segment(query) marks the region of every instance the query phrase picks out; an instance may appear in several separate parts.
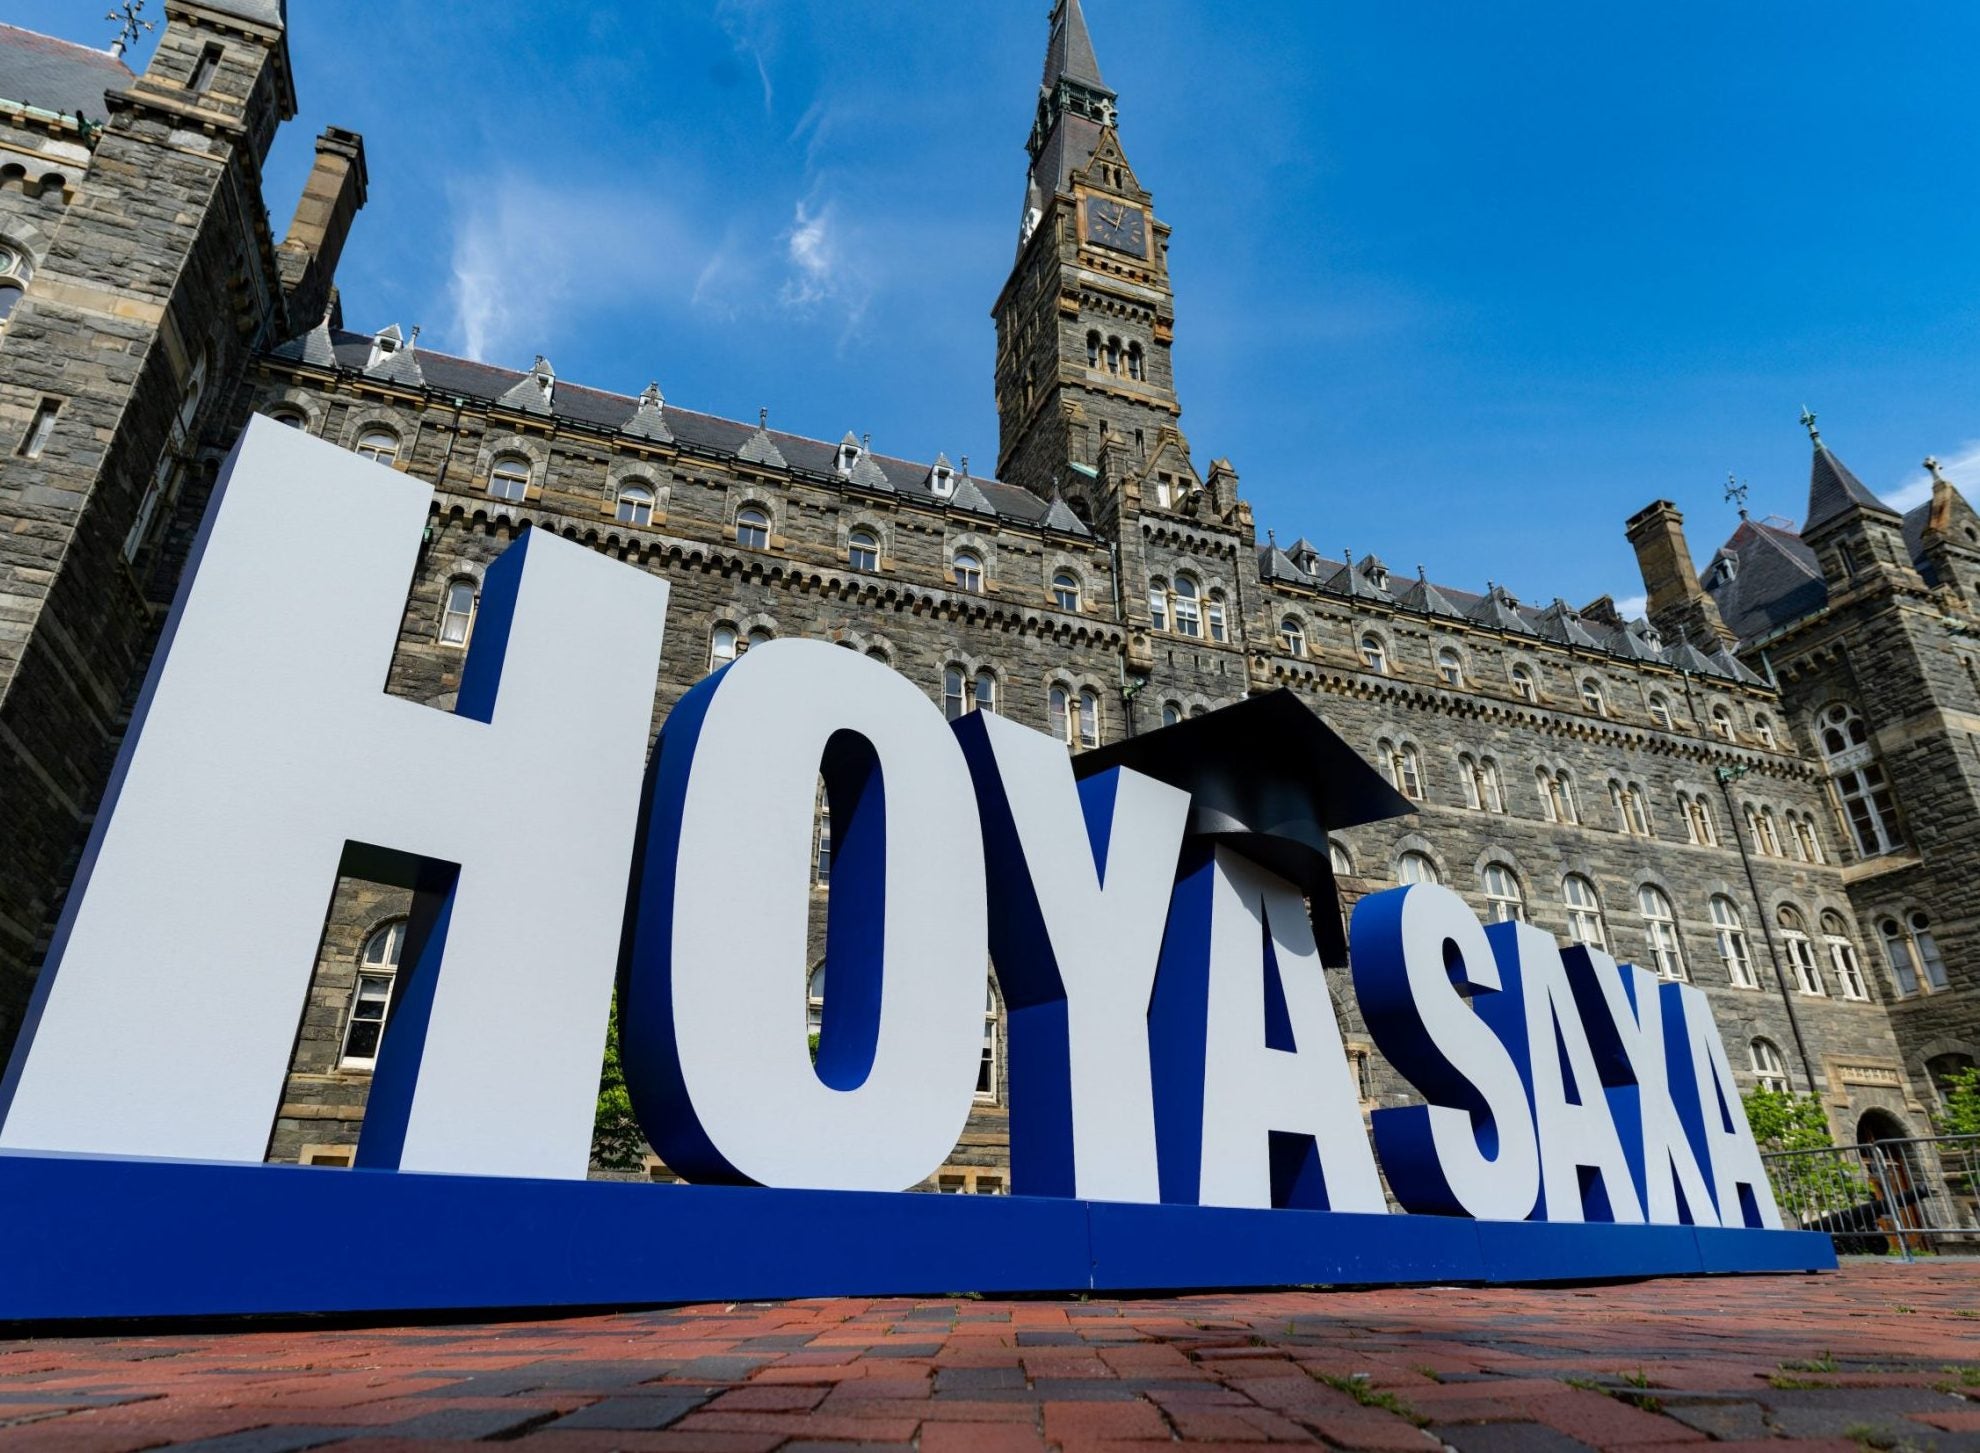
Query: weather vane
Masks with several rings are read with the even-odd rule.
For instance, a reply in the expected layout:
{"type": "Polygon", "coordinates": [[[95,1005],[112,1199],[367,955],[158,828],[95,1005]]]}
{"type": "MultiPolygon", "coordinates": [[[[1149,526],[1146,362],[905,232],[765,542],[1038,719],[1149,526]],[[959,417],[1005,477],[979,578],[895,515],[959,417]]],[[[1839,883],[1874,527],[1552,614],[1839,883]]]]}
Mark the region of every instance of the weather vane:
{"type": "Polygon", "coordinates": [[[1749,485],[1737,481],[1733,473],[1729,471],[1723,496],[1724,500],[1735,504],[1742,518],[1746,517],[1746,503],[1749,492],[1749,485]]]}
{"type": "Polygon", "coordinates": [[[120,30],[109,48],[111,56],[121,58],[127,49],[136,43],[142,33],[155,29],[155,23],[140,17],[146,0],[125,0],[119,7],[108,12],[104,18],[120,23],[120,30]]]}

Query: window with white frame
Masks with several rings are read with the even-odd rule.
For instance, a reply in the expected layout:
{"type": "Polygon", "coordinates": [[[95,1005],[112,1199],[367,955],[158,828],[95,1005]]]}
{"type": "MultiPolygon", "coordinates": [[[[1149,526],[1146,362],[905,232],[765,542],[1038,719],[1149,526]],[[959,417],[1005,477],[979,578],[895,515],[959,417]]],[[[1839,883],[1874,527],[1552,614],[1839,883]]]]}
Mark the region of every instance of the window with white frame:
{"type": "Polygon", "coordinates": [[[726,623],[718,625],[712,630],[709,657],[709,670],[714,671],[732,663],[739,653],[739,634],[735,627],[726,623]]]}
{"type": "Polygon", "coordinates": [[[947,718],[953,721],[974,710],[994,710],[996,703],[996,680],[987,670],[970,674],[961,666],[951,664],[944,673],[944,707],[947,718]]]}
{"type": "Polygon", "coordinates": [[[850,569],[865,571],[876,571],[879,566],[879,539],[873,531],[861,528],[850,531],[848,538],[847,558],[850,569]]]}
{"type": "Polygon", "coordinates": [[[1753,716],[1753,730],[1765,748],[1772,750],[1777,746],[1777,739],[1774,727],[1769,717],[1765,714],[1756,712],[1753,716]]]}
{"type": "Polygon", "coordinates": [[[1780,857],[1784,855],[1775,815],[1771,807],[1762,806],[1759,810],[1756,821],[1758,843],[1762,852],[1769,856],[1780,857]]]}
{"type": "Polygon", "coordinates": [[[1711,729],[1714,734],[1728,741],[1734,740],[1734,726],[1730,710],[1723,705],[1714,705],[1710,712],[1711,729]]]}
{"type": "Polygon", "coordinates": [[[829,885],[831,874],[833,845],[829,803],[825,795],[821,790],[815,816],[814,833],[813,872],[814,882],[819,885],[829,885]]]}
{"type": "Polygon", "coordinates": [[[1571,777],[1564,771],[1554,771],[1544,767],[1537,769],[1536,780],[1544,816],[1548,821],[1571,825],[1578,823],[1578,814],[1571,777]]]}
{"type": "Polygon", "coordinates": [[[737,512],[735,519],[735,536],[737,544],[745,548],[762,549],[769,547],[770,521],[766,512],[756,507],[745,507],[737,512]]]}
{"type": "Polygon", "coordinates": [[[1337,841],[1330,838],[1328,844],[1330,866],[1336,876],[1353,876],[1354,869],[1351,857],[1346,848],[1337,841]]]}
{"type": "Polygon", "coordinates": [[[1890,852],[1902,844],[1891,791],[1860,711],[1844,703],[1825,708],[1818,718],[1818,740],[1845,819],[1860,855],[1867,858],[1890,852]]]}
{"type": "Polygon", "coordinates": [[[1385,647],[1379,636],[1369,633],[1361,637],[1359,643],[1359,653],[1365,667],[1372,672],[1386,675],[1388,671],[1388,660],[1385,647]]]}
{"type": "Polygon", "coordinates": [[[1662,977],[1674,981],[1682,981],[1686,977],[1680,939],[1674,912],[1669,898],[1657,887],[1645,884],[1638,891],[1639,910],[1648,944],[1652,968],[1662,977]]]}
{"type": "Polygon", "coordinates": [[[1163,727],[1167,727],[1177,725],[1184,719],[1182,704],[1172,701],[1162,703],[1160,719],[1163,727]]]}
{"type": "Polygon", "coordinates": [[[1945,965],[1931,930],[1929,918],[1923,912],[1913,911],[1908,918],[1911,939],[1917,949],[1925,984],[1936,991],[1948,988],[1948,978],[1945,965]]]}
{"type": "Polygon", "coordinates": [[[501,455],[494,460],[491,467],[488,492],[495,499],[518,503],[526,498],[532,478],[532,464],[526,457],[515,455],[501,455]]]}
{"type": "Polygon", "coordinates": [[[807,1019],[808,1033],[814,1036],[820,1034],[822,1027],[822,1014],[824,999],[826,970],[825,965],[822,961],[812,967],[807,976],[806,987],[807,1019]]]}
{"type": "Polygon", "coordinates": [[[1804,919],[1798,910],[1787,904],[1777,909],[1776,920],[1781,933],[1785,954],[1792,969],[1797,988],[1801,993],[1809,995],[1825,995],[1827,991],[1822,981],[1804,919]]]}
{"type": "Polygon", "coordinates": [[[1813,820],[1804,814],[1791,814],[1789,821],[1790,829],[1797,856],[1805,861],[1819,864],[1825,861],[1813,820]]]}
{"type": "Polygon", "coordinates": [[[1668,698],[1663,693],[1652,693],[1648,699],[1648,709],[1654,724],[1662,730],[1669,731],[1674,729],[1674,718],[1668,698]]]}
{"type": "Polygon", "coordinates": [[[1398,856],[1396,870],[1398,883],[1405,885],[1434,885],[1441,883],[1441,878],[1432,860],[1424,853],[1417,851],[1407,851],[1398,856]]]}
{"type": "Polygon", "coordinates": [[[1458,761],[1461,786],[1465,796],[1465,805],[1472,810],[1482,810],[1483,804],[1482,786],[1477,759],[1469,754],[1460,754],[1458,761]]]}
{"type": "Polygon", "coordinates": [[[984,570],[981,557],[971,551],[959,550],[953,555],[952,568],[955,583],[958,589],[970,593],[981,594],[984,589],[984,570]]]}
{"type": "Polygon", "coordinates": [[[442,645],[465,646],[470,637],[478,599],[478,585],[472,578],[462,576],[450,580],[445,589],[438,638],[442,645]]]}
{"type": "Polygon", "coordinates": [[[1169,598],[1166,584],[1158,579],[1151,582],[1149,593],[1149,606],[1152,627],[1156,630],[1165,631],[1169,628],[1169,598]]]}
{"type": "Polygon", "coordinates": [[[1053,733],[1074,749],[1089,749],[1100,745],[1099,703],[1097,694],[1090,689],[1073,690],[1063,685],[1053,685],[1048,694],[1048,709],[1053,733]]]}
{"type": "Polygon", "coordinates": [[[1753,1071],[1760,1088],[1784,1095],[1788,1090],[1788,1082],[1784,1059],[1778,1047],[1767,1038],[1754,1038],[1749,1046],[1753,1071]]]}
{"type": "Polygon", "coordinates": [[[1754,972],[1742,915],[1734,901],[1723,895],[1714,895],[1709,903],[1716,949],[1732,986],[1750,989],[1758,987],[1754,972]]]}
{"type": "Polygon", "coordinates": [[[1831,970],[1845,999],[1862,1001],[1870,998],[1854,945],[1849,936],[1847,925],[1842,916],[1834,910],[1825,910],[1820,916],[1820,926],[1831,970]]]}
{"type": "Polygon", "coordinates": [[[1585,707],[1591,712],[1597,715],[1606,715],[1606,704],[1604,695],[1600,685],[1593,677],[1583,679],[1581,686],[1581,696],[1585,707]]]}
{"type": "Polygon", "coordinates": [[[617,522],[643,528],[650,527],[653,519],[656,496],[654,490],[643,484],[634,483],[621,486],[617,492],[615,516],[617,522]]]}
{"type": "Polygon", "coordinates": [[[1306,653],[1306,638],[1303,626],[1297,618],[1285,616],[1280,623],[1279,632],[1281,643],[1287,654],[1297,657],[1303,657],[1306,653]]]}
{"type": "Polygon", "coordinates": [[[1436,658],[1438,674],[1445,684],[1452,687],[1461,687],[1464,682],[1464,670],[1458,652],[1453,648],[1447,646],[1439,649],[1436,658]]]}
{"type": "Polygon", "coordinates": [[[1879,921],[1878,930],[1898,994],[1902,997],[1918,994],[1920,987],[1919,963],[1915,948],[1897,917],[1887,916],[1879,921]]]}
{"type": "Polygon", "coordinates": [[[1209,638],[1213,642],[1227,642],[1226,602],[1222,592],[1213,590],[1208,595],[1205,607],[1205,616],[1209,638]]]}
{"type": "Polygon", "coordinates": [[[1068,611],[1078,611],[1081,607],[1081,590],[1077,578],[1069,572],[1062,571],[1055,574],[1052,583],[1052,599],[1057,608],[1068,611]]]}
{"type": "Polygon", "coordinates": [[[358,974],[348,1007],[339,1064],[341,1068],[370,1069],[375,1065],[390,1008],[403,947],[405,920],[398,920],[378,928],[367,939],[359,955],[358,974]]]}
{"type": "Polygon", "coordinates": [[[766,644],[774,638],[772,632],[762,627],[752,628],[739,646],[739,652],[743,652],[749,649],[766,644]]]}
{"type": "Polygon", "coordinates": [[[982,1047],[975,1098],[980,1101],[996,1101],[1001,1050],[999,1021],[994,990],[986,984],[985,1012],[982,1047]]]}
{"type": "Polygon", "coordinates": [[[1715,820],[1708,802],[1703,797],[1679,793],[1679,803],[1685,817],[1688,840],[1695,845],[1715,846],[1717,842],[1715,820]]]}
{"type": "Polygon", "coordinates": [[[1415,748],[1407,744],[1398,744],[1386,738],[1378,742],[1378,754],[1387,765],[1392,784],[1406,796],[1414,800],[1422,798],[1422,779],[1419,756],[1415,748]]]}
{"type": "Polygon", "coordinates": [[[386,427],[374,427],[365,430],[360,436],[355,447],[355,453],[359,456],[382,464],[391,465],[397,462],[401,440],[396,432],[386,427]]]}
{"type": "Polygon", "coordinates": [[[1523,920],[1526,915],[1522,889],[1516,874],[1502,863],[1488,863],[1481,872],[1481,880],[1487,907],[1487,921],[1493,923],[1523,920]]]}
{"type": "Polygon", "coordinates": [[[1199,589],[1194,579],[1186,575],[1180,575],[1174,580],[1173,599],[1174,628],[1178,634],[1195,637],[1201,634],[1199,589]]]}
{"type": "Polygon", "coordinates": [[[986,670],[975,673],[972,683],[973,707],[978,710],[995,711],[997,706],[997,684],[995,676],[986,670]]]}
{"type": "Polygon", "coordinates": [[[1563,884],[1563,899],[1566,910],[1570,937],[1574,942],[1596,949],[1607,949],[1607,935],[1598,892],[1592,880],[1581,875],[1568,875],[1563,884]]]}
{"type": "Polygon", "coordinates": [[[1532,670],[1524,664],[1516,664],[1511,667],[1510,678],[1516,694],[1522,699],[1529,702],[1538,702],[1538,695],[1536,682],[1532,670]]]}

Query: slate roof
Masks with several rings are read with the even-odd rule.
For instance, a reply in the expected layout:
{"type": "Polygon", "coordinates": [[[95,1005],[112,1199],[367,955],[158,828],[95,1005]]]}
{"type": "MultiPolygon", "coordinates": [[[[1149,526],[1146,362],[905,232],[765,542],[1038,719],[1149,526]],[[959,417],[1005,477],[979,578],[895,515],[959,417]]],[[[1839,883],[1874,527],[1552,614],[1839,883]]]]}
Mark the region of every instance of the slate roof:
{"type": "MultiPolygon", "coordinates": [[[[837,478],[835,444],[660,403],[660,421],[678,444],[715,455],[756,458],[756,462],[826,478],[837,478]]],[[[1051,504],[1021,486],[957,473],[955,495],[943,502],[929,487],[930,464],[868,452],[876,485],[911,499],[925,500],[1033,526],[1045,525],[1051,504]]],[[[536,388],[531,374],[419,349],[417,358],[426,389],[449,398],[459,396],[493,403],[524,382],[536,388]]],[[[373,335],[319,326],[273,349],[275,357],[364,373],[372,350],[373,335]]],[[[555,418],[606,430],[622,430],[633,420],[640,401],[635,397],[557,381],[550,409],[555,418]]],[[[1062,503],[1063,519],[1051,522],[1049,527],[1080,536],[1090,533],[1062,503]]]]}
{"type": "Polygon", "coordinates": [[[1105,89],[1088,29],[1079,0],[1060,0],[1054,11],[1042,83],[1045,88],[1051,89],[1063,78],[1097,89],[1105,89]]]}
{"type": "Polygon", "coordinates": [[[1773,524],[1744,520],[1715,557],[1705,573],[1705,587],[1718,606],[1723,621],[1743,640],[1751,640],[1825,607],[1828,594],[1814,552],[1795,531],[1773,524]]]}
{"type": "Polygon", "coordinates": [[[1874,495],[1827,447],[1817,440],[1813,454],[1808,512],[1801,528],[1804,535],[1855,507],[1894,518],[1898,513],[1874,495]]]}
{"type": "Polygon", "coordinates": [[[126,88],[135,75],[122,61],[109,53],[0,23],[0,98],[63,115],[85,115],[98,122],[106,116],[105,90],[126,88]]]}

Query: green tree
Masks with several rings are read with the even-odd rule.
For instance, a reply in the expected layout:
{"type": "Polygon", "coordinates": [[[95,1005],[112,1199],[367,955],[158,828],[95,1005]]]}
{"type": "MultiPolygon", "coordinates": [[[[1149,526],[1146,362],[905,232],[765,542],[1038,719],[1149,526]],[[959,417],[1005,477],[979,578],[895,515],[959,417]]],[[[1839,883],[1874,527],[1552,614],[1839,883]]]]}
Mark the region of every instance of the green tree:
{"type": "Polygon", "coordinates": [[[615,1170],[638,1170],[644,1166],[645,1140],[634,1114],[620,1059],[618,1014],[614,1000],[608,1026],[608,1033],[595,1114],[591,1159],[595,1166],[615,1170]]]}
{"type": "Polygon", "coordinates": [[[1742,1096],[1748,1123],[1762,1152],[1817,1149],[1833,1146],[1833,1140],[1826,1117],[1816,1097],[1759,1087],[1742,1096]]]}
{"type": "Polygon", "coordinates": [[[1980,1067],[1970,1067],[1947,1074],[1940,1082],[1943,1109],[1937,1118],[1940,1132],[1947,1135],[1980,1135],[1980,1067]]]}
{"type": "Polygon", "coordinates": [[[1766,1163],[1780,1211],[1791,1221],[1812,1222],[1857,1206],[1870,1197],[1868,1177],[1856,1156],[1818,1153],[1834,1146],[1827,1117],[1816,1097],[1758,1087],[1742,1097],[1748,1123],[1762,1152],[1818,1152],[1775,1156],[1766,1163]]]}

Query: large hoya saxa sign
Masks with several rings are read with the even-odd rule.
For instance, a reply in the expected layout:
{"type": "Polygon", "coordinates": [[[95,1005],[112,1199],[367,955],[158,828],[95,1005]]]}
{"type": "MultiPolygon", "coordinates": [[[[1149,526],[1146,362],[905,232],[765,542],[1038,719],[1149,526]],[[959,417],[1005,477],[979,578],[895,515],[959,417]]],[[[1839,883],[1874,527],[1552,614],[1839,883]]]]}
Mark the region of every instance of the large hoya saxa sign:
{"type": "Polygon", "coordinates": [[[689,691],[649,743],[668,587],[647,573],[541,531],[528,531],[491,566],[451,712],[384,693],[430,498],[415,480],[258,420],[225,471],[0,1094],[0,1211],[39,1251],[0,1282],[0,1319],[538,1305],[823,1293],[1537,1278],[1832,1265],[1825,1238],[1783,1232],[1704,996],[1516,923],[1484,928],[1449,891],[1415,886],[1365,898],[1340,944],[1324,832],[1398,808],[1374,774],[1291,696],[1266,697],[1073,763],[1059,742],[987,712],[951,724],[914,684],[861,654],[801,640],[760,647],[689,691]],[[329,898],[340,872],[401,882],[415,894],[399,985],[350,1174],[264,1165],[329,898]],[[1008,1017],[1013,1197],[902,1195],[945,1163],[972,1109],[991,962],[1008,1017]],[[686,1187],[585,1182],[597,1071],[616,984],[627,1079],[643,1129],[686,1187]],[[1361,1116],[1324,965],[1345,948],[1368,1029],[1422,1101],[1361,1116]],[[824,1019],[814,1059],[805,1015],[811,839],[821,775],[834,829],[824,1019]],[[316,1255],[370,1225],[390,1248],[360,1259],[316,1255]]]}

